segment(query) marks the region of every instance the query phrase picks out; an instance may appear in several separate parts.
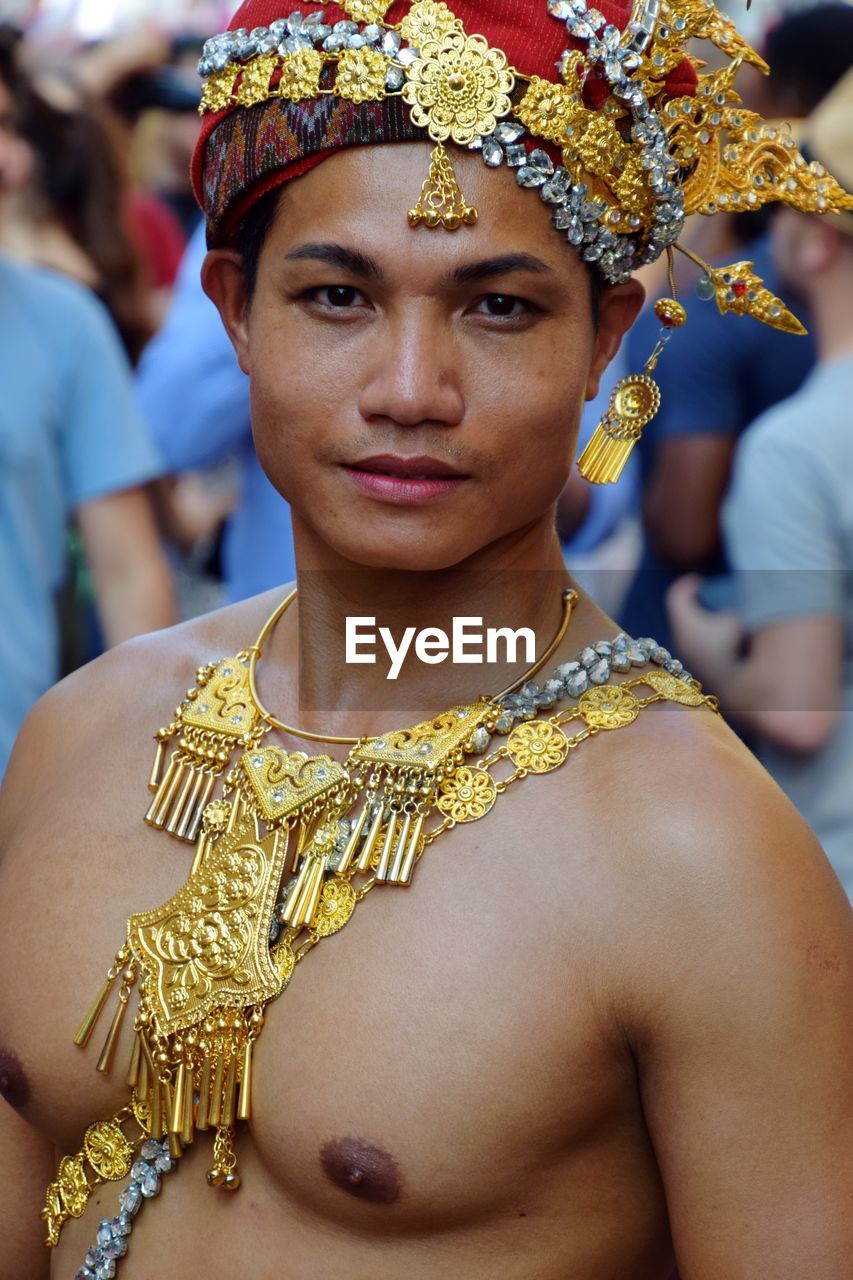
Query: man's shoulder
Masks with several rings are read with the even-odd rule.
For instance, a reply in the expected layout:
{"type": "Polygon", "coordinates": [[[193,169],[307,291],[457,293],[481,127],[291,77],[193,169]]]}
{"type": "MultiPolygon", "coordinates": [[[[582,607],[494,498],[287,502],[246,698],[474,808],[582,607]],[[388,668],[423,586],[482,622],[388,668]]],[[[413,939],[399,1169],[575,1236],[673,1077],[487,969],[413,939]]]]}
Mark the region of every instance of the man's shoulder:
{"type": "Polygon", "coordinates": [[[578,815],[579,795],[590,831],[596,829],[599,848],[606,858],[609,884],[632,896],[636,906],[665,921],[677,900],[689,911],[710,909],[714,894],[737,910],[737,886],[749,882],[757,893],[774,893],[785,879],[789,884],[827,875],[828,864],[812,832],[777,785],[721,717],[706,709],[662,703],[649,708],[629,727],[599,734],[595,741],[581,746],[565,773],[556,806],[565,818],[578,815]]]}
{"type": "Polygon", "coordinates": [[[34,796],[42,792],[48,777],[67,785],[75,777],[121,778],[122,771],[142,743],[148,753],[156,730],[167,723],[193,683],[199,666],[236,654],[251,644],[281,593],[274,592],[217,611],[169,629],[128,641],[60,682],[43,697],[30,714],[16,745],[4,783],[0,805],[0,829],[8,829],[14,815],[30,806],[34,796]]]}

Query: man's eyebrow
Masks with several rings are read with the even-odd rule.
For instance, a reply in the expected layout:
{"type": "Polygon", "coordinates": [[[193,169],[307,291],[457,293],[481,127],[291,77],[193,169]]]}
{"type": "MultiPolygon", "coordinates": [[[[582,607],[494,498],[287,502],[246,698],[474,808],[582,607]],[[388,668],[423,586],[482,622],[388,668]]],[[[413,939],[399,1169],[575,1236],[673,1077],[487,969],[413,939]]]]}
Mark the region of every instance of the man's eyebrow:
{"type": "Polygon", "coordinates": [[[452,281],[457,284],[469,284],[493,277],[523,271],[541,275],[553,274],[553,270],[545,261],[526,253],[512,253],[481,260],[459,267],[452,273],[452,281]]]}
{"type": "Polygon", "coordinates": [[[368,255],[340,244],[329,242],[320,242],[301,245],[286,255],[288,261],[318,261],[367,279],[381,280],[383,274],[377,262],[368,255]]]}

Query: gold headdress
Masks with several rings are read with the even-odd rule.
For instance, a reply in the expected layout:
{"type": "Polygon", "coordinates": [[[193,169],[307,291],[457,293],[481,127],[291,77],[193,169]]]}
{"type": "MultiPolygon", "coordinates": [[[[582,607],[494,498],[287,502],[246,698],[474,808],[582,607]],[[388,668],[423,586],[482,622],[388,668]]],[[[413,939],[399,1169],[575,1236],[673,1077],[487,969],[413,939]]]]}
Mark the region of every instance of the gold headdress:
{"type": "MultiPolygon", "coordinates": [[[[377,0],[352,0],[337,7],[347,18],[326,22],[322,11],[304,18],[298,13],[249,32],[242,28],[213,38],[205,47],[200,69],[205,81],[201,110],[207,119],[201,148],[204,200],[212,227],[223,213],[226,196],[219,176],[225,149],[210,146],[234,110],[282,100],[291,105],[328,99],[358,107],[399,99],[408,111],[410,137],[425,133],[436,145],[420,197],[408,214],[411,225],[452,230],[477,222],[477,214],[459,188],[447,142],[479,152],[486,166],[512,168],[518,182],[553,207],[553,223],[610,284],[626,281],[635,269],[673,251],[689,214],[753,210],[778,201],[815,214],[853,209],[853,199],[819,163],[800,155],[789,126],[771,123],[744,108],[734,83],[744,62],[766,72],[768,67],[709,0],[600,0],[600,10],[586,0],[545,0],[540,9],[528,0],[519,7],[519,24],[540,48],[524,72],[439,0],[415,0],[397,23],[388,20],[389,11],[406,7],[377,0]],[[562,50],[552,78],[533,73],[541,46],[555,35],[562,50]],[[706,40],[730,59],[722,69],[709,70],[687,47],[706,40]],[[619,25],[606,14],[629,19],[619,25]]],[[[658,402],[650,376],[672,329],[685,322],[685,311],[673,297],[657,304],[664,332],[642,375],[617,388],[609,413],[580,463],[585,476],[597,483],[615,479],[658,402]]],[[[713,272],[705,263],[701,287],[723,313],[746,314],[791,333],[804,331],[782,302],[765,289],[747,261],[713,272]]],[[[479,5],[474,20],[493,27],[489,5],[479,5]]],[[[325,147],[361,139],[331,138],[325,147]]]]}

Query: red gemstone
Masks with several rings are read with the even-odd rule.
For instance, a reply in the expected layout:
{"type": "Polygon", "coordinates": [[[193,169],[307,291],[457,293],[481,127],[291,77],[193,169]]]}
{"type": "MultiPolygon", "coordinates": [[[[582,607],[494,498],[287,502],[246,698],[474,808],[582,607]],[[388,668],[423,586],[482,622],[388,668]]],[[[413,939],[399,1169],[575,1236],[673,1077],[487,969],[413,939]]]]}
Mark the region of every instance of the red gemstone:
{"type": "Polygon", "coordinates": [[[732,290],[736,297],[741,297],[745,295],[747,291],[747,285],[744,281],[738,280],[733,283],[732,290]]]}

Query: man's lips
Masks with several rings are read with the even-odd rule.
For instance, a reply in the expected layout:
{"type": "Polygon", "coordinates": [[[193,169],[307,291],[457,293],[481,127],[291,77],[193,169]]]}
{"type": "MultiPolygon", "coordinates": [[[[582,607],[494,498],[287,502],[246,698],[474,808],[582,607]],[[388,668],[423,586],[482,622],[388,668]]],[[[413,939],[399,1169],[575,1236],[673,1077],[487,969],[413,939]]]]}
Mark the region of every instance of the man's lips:
{"type": "Polygon", "coordinates": [[[376,499],[396,505],[420,505],[432,503],[457,490],[469,477],[448,464],[429,457],[403,458],[392,454],[363,459],[351,464],[345,464],[344,468],[361,491],[376,499]]]}
{"type": "Polygon", "coordinates": [[[463,474],[448,464],[427,456],[404,458],[394,455],[383,455],[364,459],[348,465],[353,470],[411,480],[438,479],[461,479],[466,478],[463,474]]]}

